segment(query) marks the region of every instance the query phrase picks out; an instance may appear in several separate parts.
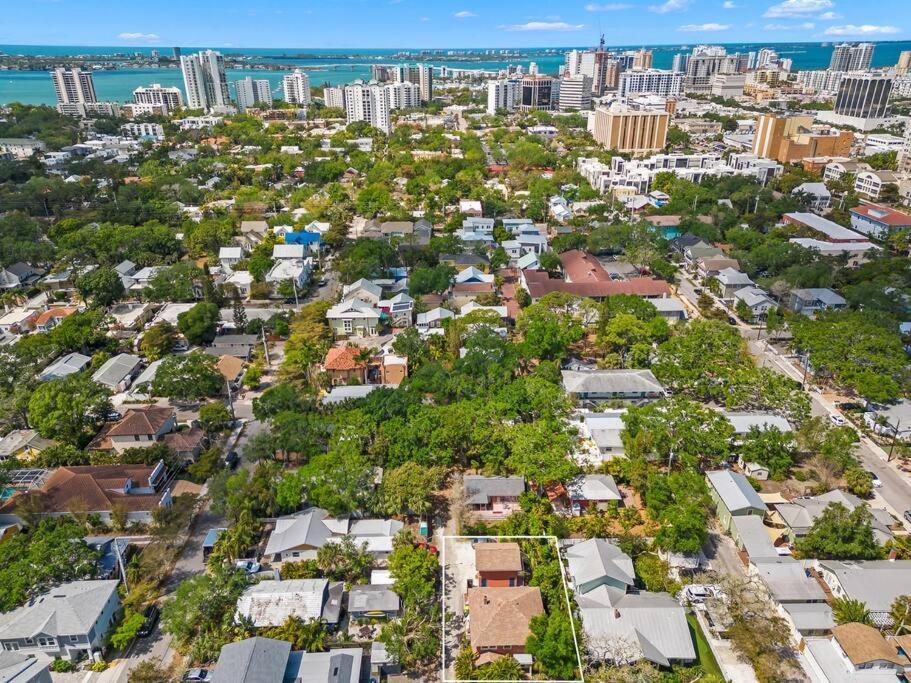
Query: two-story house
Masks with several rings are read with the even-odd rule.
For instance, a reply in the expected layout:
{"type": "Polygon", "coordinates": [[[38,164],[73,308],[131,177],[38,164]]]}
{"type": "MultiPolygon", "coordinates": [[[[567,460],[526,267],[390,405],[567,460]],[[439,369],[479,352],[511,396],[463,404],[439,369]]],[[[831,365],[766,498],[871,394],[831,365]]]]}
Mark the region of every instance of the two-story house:
{"type": "Polygon", "coordinates": [[[524,585],[524,574],[521,553],[518,543],[512,542],[487,542],[474,544],[476,579],[476,585],[482,587],[516,587],[524,585]]]}
{"type": "Polygon", "coordinates": [[[466,503],[469,509],[478,516],[485,519],[492,519],[505,518],[520,509],[518,498],[525,490],[525,478],[517,476],[504,477],[500,476],[464,475],[463,486],[466,498],[466,503]]]}

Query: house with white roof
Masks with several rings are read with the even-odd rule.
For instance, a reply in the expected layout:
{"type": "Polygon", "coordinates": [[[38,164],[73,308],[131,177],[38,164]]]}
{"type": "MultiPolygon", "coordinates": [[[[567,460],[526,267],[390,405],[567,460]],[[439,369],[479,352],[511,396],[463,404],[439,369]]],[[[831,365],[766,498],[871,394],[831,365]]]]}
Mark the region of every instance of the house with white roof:
{"type": "Polygon", "coordinates": [[[813,680],[828,681],[834,683],[891,683],[904,677],[911,665],[905,653],[899,650],[895,641],[886,639],[878,629],[861,623],[848,623],[832,627],[832,637],[810,637],[805,639],[802,659],[813,680]]]}
{"type": "Polygon", "coordinates": [[[238,600],[236,611],[237,618],[247,619],[257,628],[275,627],[282,625],[289,617],[295,617],[305,622],[316,620],[322,623],[333,626],[338,623],[341,611],[344,582],[331,582],[324,578],[319,579],[266,580],[252,585],[245,590],[238,600]]]}
{"type": "Polygon", "coordinates": [[[34,597],[25,604],[11,611],[0,614],[0,651],[17,652],[25,656],[59,658],[67,660],[79,660],[105,648],[108,634],[120,605],[117,580],[88,580],[65,583],[34,597]]]}
{"type": "Polygon", "coordinates": [[[301,260],[305,258],[306,247],[302,244],[275,244],[273,248],[272,259],[277,260],[291,259],[294,260],[301,260]]]}
{"type": "Polygon", "coordinates": [[[722,268],[715,277],[721,286],[721,298],[726,301],[733,301],[735,293],[740,289],[754,285],[753,281],[744,273],[734,268],[722,268]]]}
{"type": "Polygon", "coordinates": [[[732,527],[732,520],[733,516],[752,515],[764,516],[768,512],[768,508],[750,484],[744,475],[728,470],[709,471],[706,476],[709,487],[709,493],[716,507],[716,512],[720,522],[725,531],[730,531],[732,527]]]}
{"type": "Polygon", "coordinates": [[[87,367],[91,361],[91,357],[78,353],[74,352],[66,355],[59,358],[45,368],[38,376],[38,381],[60,380],[70,375],[81,371],[87,367]]]}
{"type": "Polygon", "coordinates": [[[238,246],[224,246],[219,249],[219,261],[222,267],[226,272],[230,273],[234,265],[244,258],[244,252],[242,247],[238,246]]]}
{"type": "Polygon", "coordinates": [[[379,285],[367,279],[361,278],[350,284],[342,286],[342,300],[346,299],[357,298],[376,307],[382,299],[382,287],[379,285]]]}
{"type": "Polygon", "coordinates": [[[829,208],[831,201],[831,194],[824,182],[803,182],[791,191],[792,196],[805,198],[808,202],[807,207],[815,213],[821,214],[826,212],[829,208]]]}
{"type": "Polygon", "coordinates": [[[134,377],[139,373],[141,366],[141,360],[138,356],[122,353],[110,358],[93,373],[92,380],[116,393],[124,391],[129,387],[134,377]]]}
{"type": "Polygon", "coordinates": [[[456,274],[454,280],[455,284],[470,283],[494,283],[495,275],[486,273],[472,266],[469,266],[456,274]]]}
{"type": "Polygon", "coordinates": [[[765,291],[758,287],[754,286],[746,286],[735,291],[733,295],[733,299],[735,307],[741,301],[750,311],[754,318],[762,318],[766,316],[769,310],[776,309],[777,304],[765,291]]]}
{"type": "Polygon", "coordinates": [[[621,436],[625,426],[622,418],[627,409],[618,409],[599,412],[584,412],[577,415],[579,435],[584,439],[586,447],[585,452],[579,455],[587,462],[597,464],[618,457],[625,457],[625,449],[621,436]]]}
{"type": "Polygon", "coordinates": [[[445,308],[437,307],[426,312],[417,314],[415,325],[419,332],[425,332],[431,329],[442,328],[442,321],[446,319],[451,319],[456,316],[453,312],[445,308]]]}
{"type": "Polygon", "coordinates": [[[236,289],[238,294],[241,298],[245,298],[249,297],[254,279],[252,275],[249,271],[233,271],[225,281],[225,284],[232,285],[236,289]]]}
{"type": "Polygon", "coordinates": [[[562,370],[562,379],[564,390],[572,397],[581,401],[601,401],[614,399],[636,401],[662,398],[665,394],[665,390],[649,369],[624,369],[602,370],[593,369],[591,370],[562,370]]]}
{"type": "Polygon", "coordinates": [[[852,561],[818,560],[816,564],[821,577],[836,598],[847,598],[863,602],[869,611],[872,623],[879,627],[891,626],[891,606],[895,598],[909,593],[909,577],[911,577],[911,560],[890,560],[852,561]]]}

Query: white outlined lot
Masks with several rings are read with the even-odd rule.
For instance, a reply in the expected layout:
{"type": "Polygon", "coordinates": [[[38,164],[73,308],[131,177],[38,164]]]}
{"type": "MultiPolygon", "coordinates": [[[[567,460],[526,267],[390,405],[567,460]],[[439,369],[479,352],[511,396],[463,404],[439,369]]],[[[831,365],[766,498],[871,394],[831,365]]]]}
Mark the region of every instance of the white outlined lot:
{"type": "MultiPolygon", "coordinates": [[[[444,535],[441,552],[442,584],[443,594],[442,605],[442,658],[441,681],[445,683],[483,683],[473,679],[457,679],[446,674],[452,659],[447,657],[447,651],[451,650],[454,656],[454,646],[459,638],[455,631],[463,628],[463,613],[446,614],[450,599],[455,604],[462,605],[463,575],[467,571],[473,579],[473,559],[469,560],[465,557],[465,547],[472,548],[471,543],[475,541],[501,541],[512,540],[516,541],[531,540],[546,541],[553,544],[560,568],[562,577],[566,610],[574,626],[572,630],[578,669],[580,677],[575,679],[553,679],[544,683],[584,683],[582,656],[576,634],[576,629],[571,607],[566,570],[560,556],[557,536],[540,535],[516,536],[478,536],[444,535]],[[450,576],[450,567],[447,561],[447,549],[450,554],[455,576],[450,576]],[[447,624],[452,628],[453,633],[447,632],[447,624]],[[459,591],[460,595],[454,595],[451,591],[459,591]]],[[[507,681],[488,681],[485,683],[511,683],[507,681]]]]}

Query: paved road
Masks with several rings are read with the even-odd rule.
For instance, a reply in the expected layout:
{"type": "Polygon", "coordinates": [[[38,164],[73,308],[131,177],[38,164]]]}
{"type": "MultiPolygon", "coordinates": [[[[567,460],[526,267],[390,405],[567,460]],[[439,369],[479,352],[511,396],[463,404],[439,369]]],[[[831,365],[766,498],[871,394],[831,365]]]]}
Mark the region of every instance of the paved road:
{"type": "MultiPolygon", "coordinates": [[[[862,436],[856,454],[864,468],[876,474],[883,484],[875,493],[874,505],[878,503],[898,517],[910,531],[911,524],[903,518],[904,511],[911,510],[911,481],[907,475],[900,472],[894,465],[887,462],[887,453],[867,437],[862,436]]],[[[805,379],[802,369],[797,366],[797,359],[787,357],[785,349],[769,343],[762,332],[741,322],[737,328],[746,341],[748,348],[760,366],[768,367],[797,381],[803,383],[805,379]]],[[[811,414],[815,416],[828,416],[838,412],[833,399],[826,396],[808,384],[805,388],[811,399],[811,414]]],[[[682,270],[678,292],[691,309],[691,313],[698,316],[697,296],[694,290],[697,285],[682,270]]]]}

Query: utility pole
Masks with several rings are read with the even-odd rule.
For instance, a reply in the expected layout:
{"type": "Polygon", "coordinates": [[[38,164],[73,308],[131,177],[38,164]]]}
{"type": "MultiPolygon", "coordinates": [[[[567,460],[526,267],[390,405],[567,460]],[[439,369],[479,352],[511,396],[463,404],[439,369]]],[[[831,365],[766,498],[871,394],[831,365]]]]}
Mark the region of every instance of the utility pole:
{"type": "Polygon", "coordinates": [[[112,541],[117,558],[125,590],[128,594],[129,590],[127,574],[124,564],[119,541],[120,539],[115,537],[112,541]]]}
{"type": "Polygon", "coordinates": [[[896,442],[898,437],[901,421],[901,419],[898,419],[894,427],[893,433],[893,437],[888,454],[887,462],[890,462],[893,458],[893,453],[896,442]]]}
{"type": "Polygon", "coordinates": [[[264,349],[264,354],[267,364],[267,365],[271,366],[271,362],[268,350],[265,333],[265,326],[261,327],[262,342],[264,349]]]}
{"type": "Polygon", "coordinates": [[[232,420],[236,419],[235,411],[233,401],[233,394],[229,380],[226,378],[225,382],[227,391],[229,406],[231,412],[232,420]]]}

